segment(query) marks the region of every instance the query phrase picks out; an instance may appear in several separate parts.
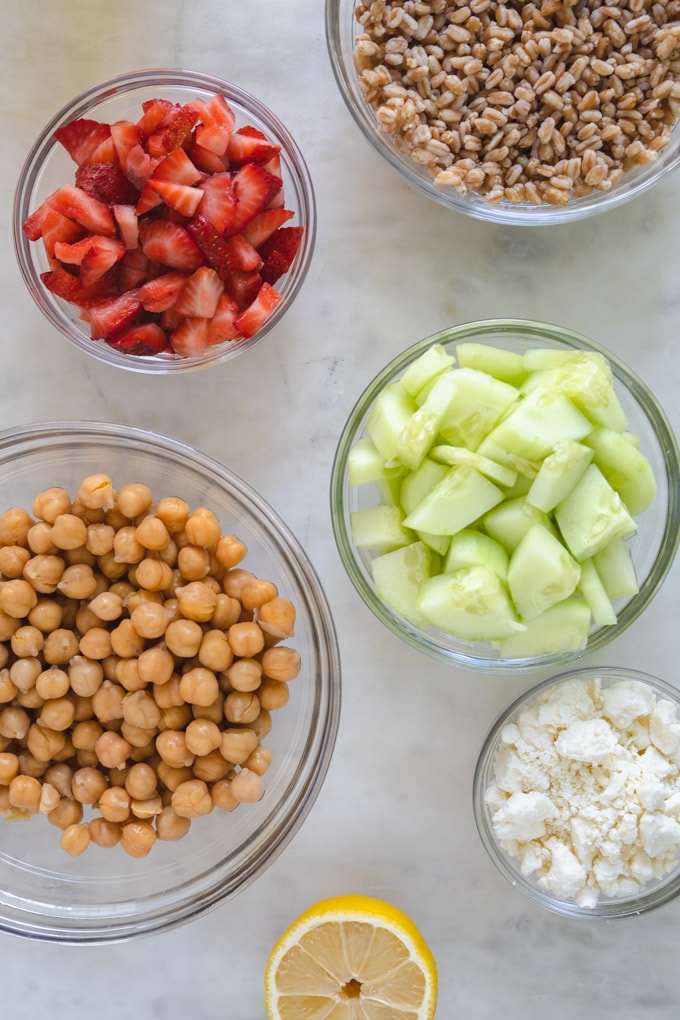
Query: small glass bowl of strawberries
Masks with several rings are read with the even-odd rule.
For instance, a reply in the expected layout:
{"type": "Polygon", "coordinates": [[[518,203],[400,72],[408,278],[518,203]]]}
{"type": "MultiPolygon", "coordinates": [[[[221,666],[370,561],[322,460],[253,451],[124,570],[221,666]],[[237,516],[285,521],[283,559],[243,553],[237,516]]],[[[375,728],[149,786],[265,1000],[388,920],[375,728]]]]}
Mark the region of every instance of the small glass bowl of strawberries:
{"type": "Polygon", "coordinates": [[[60,110],[44,128],[27,157],[17,187],[14,206],[14,242],[22,275],[41,312],[76,347],[101,361],[132,371],[163,374],[194,369],[228,360],[262,339],[280,320],[303,284],[313,251],[316,223],[314,192],[306,163],[293,137],[273,113],[243,89],[203,74],[181,70],[153,69],[124,75],[92,87],[60,110]]]}

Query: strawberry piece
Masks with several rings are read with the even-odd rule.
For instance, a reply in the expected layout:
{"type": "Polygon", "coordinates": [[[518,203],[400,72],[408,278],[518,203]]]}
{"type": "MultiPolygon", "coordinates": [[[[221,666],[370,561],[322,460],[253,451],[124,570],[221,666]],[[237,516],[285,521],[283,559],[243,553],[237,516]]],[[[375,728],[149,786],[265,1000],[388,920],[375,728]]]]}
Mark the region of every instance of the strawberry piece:
{"type": "Polygon", "coordinates": [[[149,258],[170,268],[193,272],[204,261],[201,251],[185,228],[179,224],[166,220],[159,219],[144,221],[140,228],[140,234],[142,249],[149,258]]]}
{"type": "Polygon", "coordinates": [[[187,218],[192,217],[203,199],[203,193],[200,189],[168,180],[156,179],[152,176],[149,182],[149,187],[159,195],[165,204],[187,218]]]}
{"type": "Polygon", "coordinates": [[[207,338],[207,345],[211,346],[239,338],[240,334],[235,324],[235,320],[239,310],[235,301],[225,292],[220,297],[214,314],[209,323],[207,338]]]}
{"type": "Polygon", "coordinates": [[[103,277],[105,273],[125,256],[125,248],[122,242],[113,238],[95,236],[91,238],[92,243],[84,255],[80,264],[80,278],[82,286],[86,288],[91,286],[103,277]]]}
{"type": "Polygon", "coordinates": [[[134,205],[126,204],[114,204],[112,207],[112,212],[117,229],[118,235],[127,250],[131,251],[137,248],[139,243],[139,227],[137,215],[134,205]]]}
{"type": "Polygon", "coordinates": [[[143,308],[149,313],[162,313],[173,306],[187,281],[190,277],[179,271],[168,272],[147,281],[140,287],[139,295],[143,308]]]}
{"type": "Polygon", "coordinates": [[[97,146],[87,158],[86,163],[91,163],[109,162],[118,165],[117,152],[112,138],[108,137],[97,146]]]}
{"type": "Polygon", "coordinates": [[[244,337],[249,338],[257,333],[276,306],[283,298],[268,282],[263,282],[261,287],[254,301],[242,312],[235,318],[235,326],[244,337]]]}
{"type": "Polygon", "coordinates": [[[143,323],[127,327],[105,338],[107,344],[120,352],[136,356],[144,356],[153,355],[168,349],[168,336],[161,326],[155,323],[143,323]]]}
{"type": "MultiPolygon", "coordinates": [[[[282,180],[282,173],[280,153],[277,153],[270,161],[263,165],[263,168],[272,175],[282,180]]],[[[283,186],[272,198],[268,204],[268,208],[282,208],[284,204],[283,186]]]]}
{"type": "Polygon", "coordinates": [[[170,115],[180,107],[166,99],[161,99],[155,98],[142,103],[143,116],[138,120],[137,125],[144,134],[148,135],[170,119],[170,115]]]}
{"type": "Polygon", "coordinates": [[[184,320],[184,317],[182,316],[175,310],[174,306],[171,307],[162,312],[160,316],[160,325],[169,334],[173,333],[184,320]]]}
{"type": "Polygon", "coordinates": [[[105,339],[120,330],[131,324],[142,308],[138,290],[130,290],[122,294],[101,299],[92,303],[88,308],[88,315],[93,339],[105,339]]]}
{"type": "Polygon", "coordinates": [[[164,180],[183,185],[192,186],[201,180],[203,176],[202,172],[197,169],[185,151],[178,148],[158,161],[151,176],[152,180],[164,180]]]}
{"type": "Polygon", "coordinates": [[[259,250],[263,260],[263,266],[261,272],[264,281],[272,284],[288,271],[299,249],[304,230],[301,226],[291,226],[289,227],[280,227],[261,245],[259,250]]]}
{"type": "Polygon", "coordinates": [[[55,269],[41,273],[40,278],[47,289],[58,297],[70,302],[74,302],[80,288],[80,283],[78,278],[67,270],[61,267],[56,267],[55,269]]]}
{"type": "Polygon", "coordinates": [[[253,162],[262,164],[270,161],[280,150],[280,146],[269,142],[264,134],[256,128],[247,126],[236,130],[230,137],[227,152],[230,163],[242,164],[248,162],[253,162]]]}
{"type": "Polygon", "coordinates": [[[243,228],[242,235],[253,247],[258,248],[281,226],[294,215],[293,210],[282,209],[266,209],[259,213],[243,228]]]}
{"type": "Polygon", "coordinates": [[[204,354],[207,346],[208,336],[209,320],[201,317],[185,317],[170,336],[170,346],[175,353],[183,357],[199,357],[204,354]]]}
{"type": "Polygon", "coordinates": [[[119,203],[133,203],[137,201],[138,195],[137,190],[132,184],[119,165],[112,162],[98,162],[88,161],[77,168],[75,176],[75,184],[88,194],[108,205],[119,203]]]}
{"type": "Polygon", "coordinates": [[[138,217],[140,217],[151,210],[160,206],[163,200],[156,190],[148,184],[143,188],[135,207],[135,211],[138,217]]]}
{"type": "Polygon", "coordinates": [[[231,247],[238,261],[240,270],[247,272],[256,269],[262,265],[262,259],[259,252],[250,244],[242,234],[237,233],[231,235],[226,239],[231,247]]]}
{"type": "Polygon", "coordinates": [[[188,104],[171,113],[169,120],[160,128],[149,137],[148,149],[150,152],[169,153],[178,148],[186,148],[191,141],[193,130],[199,118],[199,110],[192,105],[188,104]]]}
{"type": "Polygon", "coordinates": [[[79,165],[87,160],[100,144],[110,136],[111,132],[110,125],[86,118],[79,118],[62,125],[54,131],[54,136],[63,146],[74,161],[79,165]]]}
{"type": "Polygon", "coordinates": [[[128,152],[124,168],[126,175],[133,185],[141,192],[144,188],[149,178],[155,169],[160,160],[157,158],[152,158],[144,149],[140,143],[132,146],[128,152]]]}
{"type": "Polygon", "coordinates": [[[230,137],[235,127],[235,116],[223,94],[217,93],[204,102],[200,115],[200,123],[195,130],[195,140],[197,144],[221,156],[226,155],[230,137]]]}
{"type": "Polygon", "coordinates": [[[111,125],[111,136],[120,166],[125,169],[129,152],[133,147],[138,146],[143,148],[144,134],[137,124],[126,120],[122,120],[116,122],[111,125]]]}
{"type": "Polygon", "coordinates": [[[30,240],[37,240],[42,237],[45,250],[50,259],[54,254],[54,247],[57,242],[71,243],[79,239],[83,234],[83,228],[77,223],[51,208],[47,203],[43,203],[24,221],[23,228],[30,240]]]}
{"type": "Polygon", "coordinates": [[[58,212],[82,225],[92,233],[110,236],[115,236],[115,224],[110,209],[106,205],[74,185],[64,185],[46,199],[47,203],[58,212]]]}
{"type": "Polygon", "coordinates": [[[224,284],[215,270],[205,265],[197,269],[186,282],[175,304],[176,311],[182,315],[189,317],[200,317],[209,319],[214,316],[218,302],[224,290],[224,284]]]}
{"type": "Polygon", "coordinates": [[[231,298],[236,302],[239,312],[243,311],[256,297],[262,285],[262,278],[258,271],[254,270],[249,272],[232,272],[225,280],[225,289],[231,298]]]}
{"type": "Polygon", "coordinates": [[[257,164],[249,163],[240,168],[233,178],[233,184],[236,197],[236,208],[231,227],[231,232],[238,232],[256,215],[266,207],[274,196],[281,190],[282,181],[257,164]]]}
{"type": "Polygon", "coordinates": [[[140,247],[127,252],[118,264],[117,271],[117,287],[118,293],[122,293],[139,288],[146,282],[154,271],[155,264],[145,254],[140,247]]]}
{"type": "Polygon", "coordinates": [[[236,204],[236,200],[231,175],[227,173],[216,173],[200,183],[197,187],[203,192],[203,199],[199,207],[200,214],[208,220],[220,234],[228,230],[233,220],[236,204]]]}
{"type": "Polygon", "coordinates": [[[205,217],[198,215],[187,224],[186,230],[200,250],[207,265],[215,270],[224,281],[233,271],[239,271],[241,267],[235,254],[228,242],[205,217]]]}
{"type": "Polygon", "coordinates": [[[94,242],[96,235],[88,235],[72,243],[65,243],[58,240],[54,246],[54,257],[64,264],[80,266],[85,255],[94,242]]]}
{"type": "Polygon", "coordinates": [[[228,163],[225,155],[220,155],[194,142],[188,149],[188,154],[196,167],[206,173],[219,173],[223,172],[227,169],[228,163]]]}

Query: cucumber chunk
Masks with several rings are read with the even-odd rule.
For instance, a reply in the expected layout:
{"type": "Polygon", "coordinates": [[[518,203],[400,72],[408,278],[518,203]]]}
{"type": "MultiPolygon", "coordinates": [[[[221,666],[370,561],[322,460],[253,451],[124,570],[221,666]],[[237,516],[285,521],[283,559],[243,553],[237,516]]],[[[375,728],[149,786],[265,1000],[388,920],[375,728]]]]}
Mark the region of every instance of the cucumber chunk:
{"type": "Polygon", "coordinates": [[[350,485],[360,485],[374,483],[384,479],[397,477],[406,474],[405,469],[399,464],[390,463],[386,461],[369,436],[364,436],[355,442],[348,455],[348,473],[350,485]]]}
{"type": "Polygon", "coordinates": [[[527,495],[527,502],[541,510],[549,512],[566,497],[582,476],[593,458],[593,450],[584,444],[571,440],[556,442],[553,452],[548,455],[542,463],[527,495]]]}
{"type": "Polygon", "coordinates": [[[564,394],[537,390],[529,393],[516,405],[488,435],[488,439],[512,454],[530,460],[541,460],[551,453],[556,442],[567,440],[582,440],[592,429],[592,424],[564,394]]]}
{"type": "Polygon", "coordinates": [[[626,417],[615,391],[610,367],[605,358],[596,352],[556,351],[535,351],[527,351],[524,358],[525,368],[533,364],[537,368],[530,371],[523,385],[524,392],[537,388],[547,392],[560,392],[566,396],[595,424],[608,426],[622,432],[626,425],[626,417]]]}
{"type": "Polygon", "coordinates": [[[617,619],[616,613],[592,559],[584,560],[581,566],[581,576],[579,584],[579,588],[591,611],[593,622],[599,626],[606,626],[615,624],[617,619]]]}
{"type": "Polygon", "coordinates": [[[657,496],[657,483],[650,463],[646,457],[625,435],[610,428],[601,427],[594,430],[584,441],[594,452],[594,461],[610,483],[618,492],[631,515],[639,515],[651,506],[657,496]]]}
{"type": "Polygon", "coordinates": [[[591,622],[591,612],[589,606],[583,599],[573,596],[558,603],[526,624],[523,632],[515,634],[499,641],[497,646],[501,656],[509,658],[528,658],[553,653],[582,651],[586,646],[591,622]]]}
{"type": "Polygon", "coordinates": [[[398,382],[387,385],[379,394],[367,421],[366,429],[369,436],[385,460],[392,461],[397,455],[399,436],[407,425],[416,408],[415,402],[398,382]]]}
{"type": "Polygon", "coordinates": [[[414,360],[404,372],[400,380],[402,386],[412,397],[416,397],[419,392],[439,375],[455,365],[455,358],[449,354],[441,344],[433,344],[414,360]]]}
{"type": "Polygon", "coordinates": [[[421,583],[418,601],[418,607],[423,616],[435,627],[466,641],[493,641],[523,630],[523,624],[518,620],[505,588],[498,576],[490,567],[477,565],[461,569],[449,574],[440,574],[426,579],[421,583]]]}
{"type": "Polygon", "coordinates": [[[510,557],[508,572],[508,584],[511,597],[522,620],[527,622],[544,612],[555,604],[572,595],[579,583],[581,572],[579,565],[555,536],[541,524],[534,524],[526,533],[510,557]]]}
{"type": "Polygon", "coordinates": [[[513,552],[529,529],[536,524],[540,524],[548,530],[554,533],[555,530],[547,514],[528,503],[525,497],[520,496],[513,499],[507,499],[499,505],[488,512],[482,519],[483,526],[490,536],[497,540],[508,552],[513,552]]]}
{"type": "Polygon", "coordinates": [[[467,566],[481,565],[489,567],[505,582],[507,578],[509,559],[508,553],[500,543],[483,532],[472,529],[465,528],[451,538],[443,566],[443,572],[449,573],[467,566]]]}
{"type": "Polygon", "coordinates": [[[404,523],[406,527],[442,535],[453,535],[480,517],[503,499],[503,491],[473,468],[463,466],[450,468],[441,480],[407,516],[404,523]]]}
{"type": "Polygon", "coordinates": [[[448,372],[436,378],[423,404],[415,410],[398,436],[396,456],[401,463],[409,469],[414,470],[420,465],[434,442],[450,406],[457,393],[456,372],[448,372]]]}
{"type": "Polygon", "coordinates": [[[620,497],[595,464],[591,463],[579,481],[566,498],[555,508],[555,519],[566,545],[576,560],[580,562],[591,557],[614,539],[631,537],[636,531],[636,525],[620,497]]]}
{"type": "Polygon", "coordinates": [[[481,371],[515,387],[520,386],[526,374],[521,354],[489,345],[471,341],[458,344],[456,351],[459,365],[481,371]]]}
{"type": "Polygon", "coordinates": [[[463,446],[474,451],[489,431],[515,401],[519,392],[516,388],[485,373],[471,368],[459,368],[453,372],[457,385],[456,395],[441,425],[440,432],[443,440],[452,445],[463,446]]]}
{"type": "Polygon", "coordinates": [[[370,565],[378,597],[399,614],[420,626],[426,622],[418,607],[417,602],[421,581],[430,576],[433,558],[431,552],[422,542],[419,541],[376,557],[370,565]]]}
{"type": "Polygon", "coordinates": [[[430,454],[433,459],[454,466],[469,465],[499,485],[505,487],[513,486],[517,478],[517,472],[487,457],[463,447],[442,444],[432,447],[430,454]]]}
{"type": "Polygon", "coordinates": [[[353,539],[357,547],[370,549],[378,553],[385,553],[397,548],[411,543],[414,539],[414,534],[403,527],[403,513],[399,507],[381,504],[373,507],[353,511],[350,516],[351,527],[353,539]]]}
{"type": "Polygon", "coordinates": [[[593,561],[608,597],[613,600],[632,596],[639,591],[635,568],[630,550],[624,539],[615,539],[593,555],[593,561]]]}

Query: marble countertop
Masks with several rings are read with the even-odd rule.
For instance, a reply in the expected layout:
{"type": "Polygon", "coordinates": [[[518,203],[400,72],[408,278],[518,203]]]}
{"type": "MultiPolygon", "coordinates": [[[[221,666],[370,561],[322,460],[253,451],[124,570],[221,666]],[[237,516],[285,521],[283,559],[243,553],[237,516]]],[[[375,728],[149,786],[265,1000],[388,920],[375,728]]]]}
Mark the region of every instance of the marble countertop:
{"type": "MultiPolygon", "coordinates": [[[[1,129],[3,144],[0,298],[3,315],[0,429],[40,419],[100,419],[147,427],[197,446],[241,474],[274,506],[309,552],[333,608],[343,663],[343,709],[336,751],[325,785],[307,821],[275,863],[247,890],[207,915],[168,933],[108,947],[63,947],[0,935],[2,1017],[25,1020],[43,1015],[80,1020],[132,1015],[160,1020],[263,1020],[262,977],[269,950],[284,927],[316,898],[359,891],[394,901],[418,922],[439,963],[441,1018],[588,1020],[672,1020],[680,1002],[680,902],[627,922],[582,923],[547,914],[504,880],[484,854],[473,824],[470,790],[478,748],[494,717],[530,680],[470,674],[421,657],[385,630],[364,606],[345,575],[334,545],[328,511],[329,472],[339,430],[360,392],[383,364],[410,343],[455,323],[495,316],[541,318],[584,332],[608,347],[640,374],[659,397],[676,429],[680,423],[680,358],[676,347],[680,309],[680,194],[676,177],[631,204],[589,221],[540,230],[494,227],[445,211],[402,183],[361,137],[335,86],[325,48],[322,3],[318,1],[124,0],[108,4],[82,0],[4,0],[1,129]],[[287,123],[305,155],[316,187],[319,227],[314,261],[296,304],[264,342],[239,359],[205,373],[158,380],[109,368],[75,350],[45,322],[20,281],[11,241],[12,190],[26,152],[44,123],[73,95],[110,76],[148,66],[176,66],[221,76],[255,93],[287,123]],[[225,404],[243,427],[236,435],[225,427],[225,404]]],[[[600,664],[625,664],[677,681],[680,566],[676,564],[651,610],[597,658],[600,664]]]]}

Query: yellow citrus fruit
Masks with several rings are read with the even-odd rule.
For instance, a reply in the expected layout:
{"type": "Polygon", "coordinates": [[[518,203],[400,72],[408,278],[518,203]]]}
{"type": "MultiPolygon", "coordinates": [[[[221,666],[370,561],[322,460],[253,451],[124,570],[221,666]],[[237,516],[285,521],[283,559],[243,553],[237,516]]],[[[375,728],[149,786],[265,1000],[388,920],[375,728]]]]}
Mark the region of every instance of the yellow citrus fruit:
{"type": "Polygon", "coordinates": [[[397,908],[381,900],[359,895],[351,895],[319,901],[298,917],[283,934],[272,950],[265,973],[265,1003],[269,1020],[430,1020],[434,1016],[437,997],[437,972],[434,958],[415,924],[397,908]]]}

